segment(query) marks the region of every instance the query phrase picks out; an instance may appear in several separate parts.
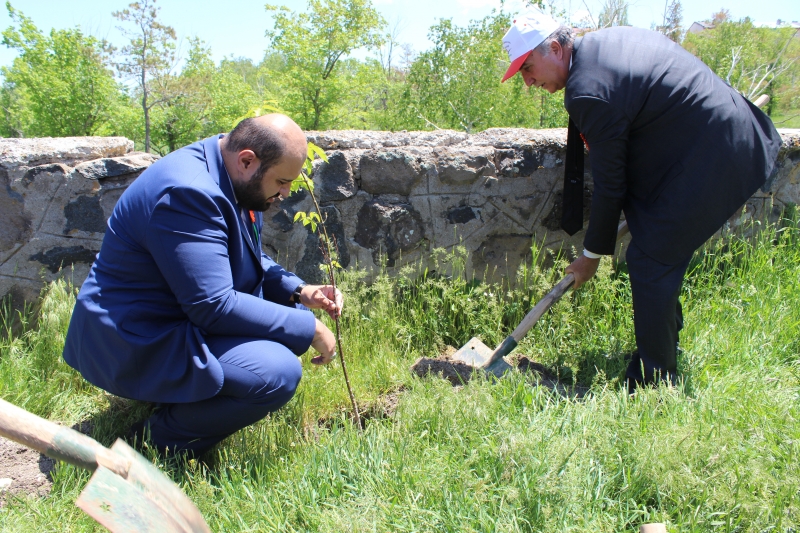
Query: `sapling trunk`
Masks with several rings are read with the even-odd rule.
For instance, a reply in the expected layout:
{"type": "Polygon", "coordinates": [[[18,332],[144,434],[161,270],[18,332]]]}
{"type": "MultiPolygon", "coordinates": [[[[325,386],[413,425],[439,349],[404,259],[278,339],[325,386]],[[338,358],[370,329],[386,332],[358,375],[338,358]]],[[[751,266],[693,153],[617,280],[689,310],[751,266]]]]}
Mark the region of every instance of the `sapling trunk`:
{"type": "MultiPolygon", "coordinates": [[[[313,192],[313,186],[306,175],[302,174],[307,189],[312,199],[319,220],[317,233],[320,238],[323,260],[326,266],[330,285],[336,294],[335,266],[332,257],[333,257],[332,240],[328,234],[321,210],[316,197],[313,192]]],[[[349,377],[346,364],[346,358],[342,346],[339,316],[337,315],[334,319],[337,348],[339,355],[344,378],[349,396],[352,406],[355,423],[361,432],[363,428],[357,403],[349,377]]]]}

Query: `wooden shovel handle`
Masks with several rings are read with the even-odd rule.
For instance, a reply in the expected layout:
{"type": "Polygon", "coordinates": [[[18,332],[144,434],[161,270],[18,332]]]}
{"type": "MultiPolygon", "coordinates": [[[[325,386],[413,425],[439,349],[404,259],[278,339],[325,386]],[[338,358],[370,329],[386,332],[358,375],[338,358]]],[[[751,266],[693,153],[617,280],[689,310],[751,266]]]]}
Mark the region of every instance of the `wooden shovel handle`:
{"type": "Polygon", "coordinates": [[[528,313],[517,327],[511,334],[515,341],[519,342],[548,309],[565,294],[574,283],[574,275],[569,273],[546,295],[528,313]]]}
{"type": "MultiPolygon", "coordinates": [[[[544,297],[539,301],[533,309],[528,313],[517,327],[511,334],[515,341],[519,342],[548,309],[565,294],[574,283],[574,275],[569,273],[544,297]]],[[[617,240],[618,240],[628,233],[627,221],[623,221],[618,225],[617,240]]]]}
{"type": "Polygon", "coordinates": [[[49,457],[61,460],[92,471],[101,465],[126,479],[130,467],[130,461],[116,454],[89,437],[69,428],[60,426],[37,416],[0,398],[0,435],[38,451],[49,457]]]}

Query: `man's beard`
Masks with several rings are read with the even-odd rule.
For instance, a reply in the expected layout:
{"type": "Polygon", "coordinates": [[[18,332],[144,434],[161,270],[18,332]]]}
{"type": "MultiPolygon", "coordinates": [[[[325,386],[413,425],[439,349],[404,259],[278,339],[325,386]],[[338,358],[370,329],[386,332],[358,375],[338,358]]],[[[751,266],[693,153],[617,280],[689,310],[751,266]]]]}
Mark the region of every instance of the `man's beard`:
{"type": "Polygon", "coordinates": [[[280,192],[272,197],[266,197],[263,192],[261,187],[265,172],[261,172],[260,164],[256,172],[247,183],[243,184],[233,183],[233,187],[234,193],[239,204],[243,209],[262,212],[268,210],[271,205],[270,199],[279,197],[280,192]]]}

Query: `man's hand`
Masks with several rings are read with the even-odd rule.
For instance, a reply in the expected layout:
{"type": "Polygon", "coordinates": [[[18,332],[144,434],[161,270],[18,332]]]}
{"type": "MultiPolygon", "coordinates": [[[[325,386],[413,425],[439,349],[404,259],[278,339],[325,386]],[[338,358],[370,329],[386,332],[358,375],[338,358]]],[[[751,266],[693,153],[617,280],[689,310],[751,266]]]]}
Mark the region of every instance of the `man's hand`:
{"type": "Polygon", "coordinates": [[[311,345],[320,355],[312,358],[311,362],[318,365],[330,363],[336,357],[336,342],[333,333],[318,319],[316,319],[316,328],[314,338],[311,345]]]}
{"type": "Polygon", "coordinates": [[[583,284],[594,276],[598,268],[600,258],[593,259],[585,256],[586,255],[580,255],[577,259],[570,264],[565,270],[566,273],[572,273],[575,278],[573,289],[578,289],[583,284]]]}
{"type": "Polygon", "coordinates": [[[333,286],[327,285],[306,285],[302,290],[300,294],[300,303],[311,309],[321,309],[325,311],[334,319],[341,315],[343,304],[343,298],[342,294],[338,289],[334,290],[333,286]]]}

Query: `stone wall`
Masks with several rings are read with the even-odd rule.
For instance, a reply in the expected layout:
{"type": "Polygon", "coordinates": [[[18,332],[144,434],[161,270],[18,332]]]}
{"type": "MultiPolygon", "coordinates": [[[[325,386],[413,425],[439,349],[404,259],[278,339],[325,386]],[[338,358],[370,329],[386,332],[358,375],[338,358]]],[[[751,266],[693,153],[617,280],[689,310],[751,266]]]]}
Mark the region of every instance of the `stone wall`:
{"type": "Polygon", "coordinates": [[[78,284],[82,283],[99,248],[106,228],[106,221],[122,191],[158,157],[133,151],[133,142],[121,137],[102,138],[83,137],[76,138],[0,139],[0,298],[10,295],[15,307],[36,300],[44,282],[67,274],[78,284]]]}
{"type": "MultiPolygon", "coordinates": [[[[376,271],[384,261],[390,273],[411,262],[428,262],[433,249],[463,245],[469,253],[468,270],[478,275],[513,275],[520,263],[529,256],[532,240],[549,248],[581,246],[583,231],[570,238],[558,228],[566,130],[492,129],[473,135],[452,131],[406,132],[329,131],[308,133],[309,140],[326,150],[330,161],[315,163],[315,191],[338,244],[341,265],[376,271]]],[[[0,298],[10,294],[16,303],[35,300],[43,282],[67,275],[80,285],[100,246],[108,218],[120,193],[158,157],[133,151],[133,143],[123,138],[67,138],[59,139],[0,139],[0,298]]],[[[316,237],[293,219],[296,212],[311,210],[311,197],[302,191],[268,210],[262,239],[268,253],[309,281],[320,280],[320,251],[316,237]]],[[[800,203],[800,130],[783,130],[779,174],[765,193],[759,192],[748,202],[744,215],[731,218],[734,227],[751,217],[774,219],[787,203],[800,203]]],[[[588,156],[586,161],[585,216],[588,220],[592,186],[588,156]]]]}

